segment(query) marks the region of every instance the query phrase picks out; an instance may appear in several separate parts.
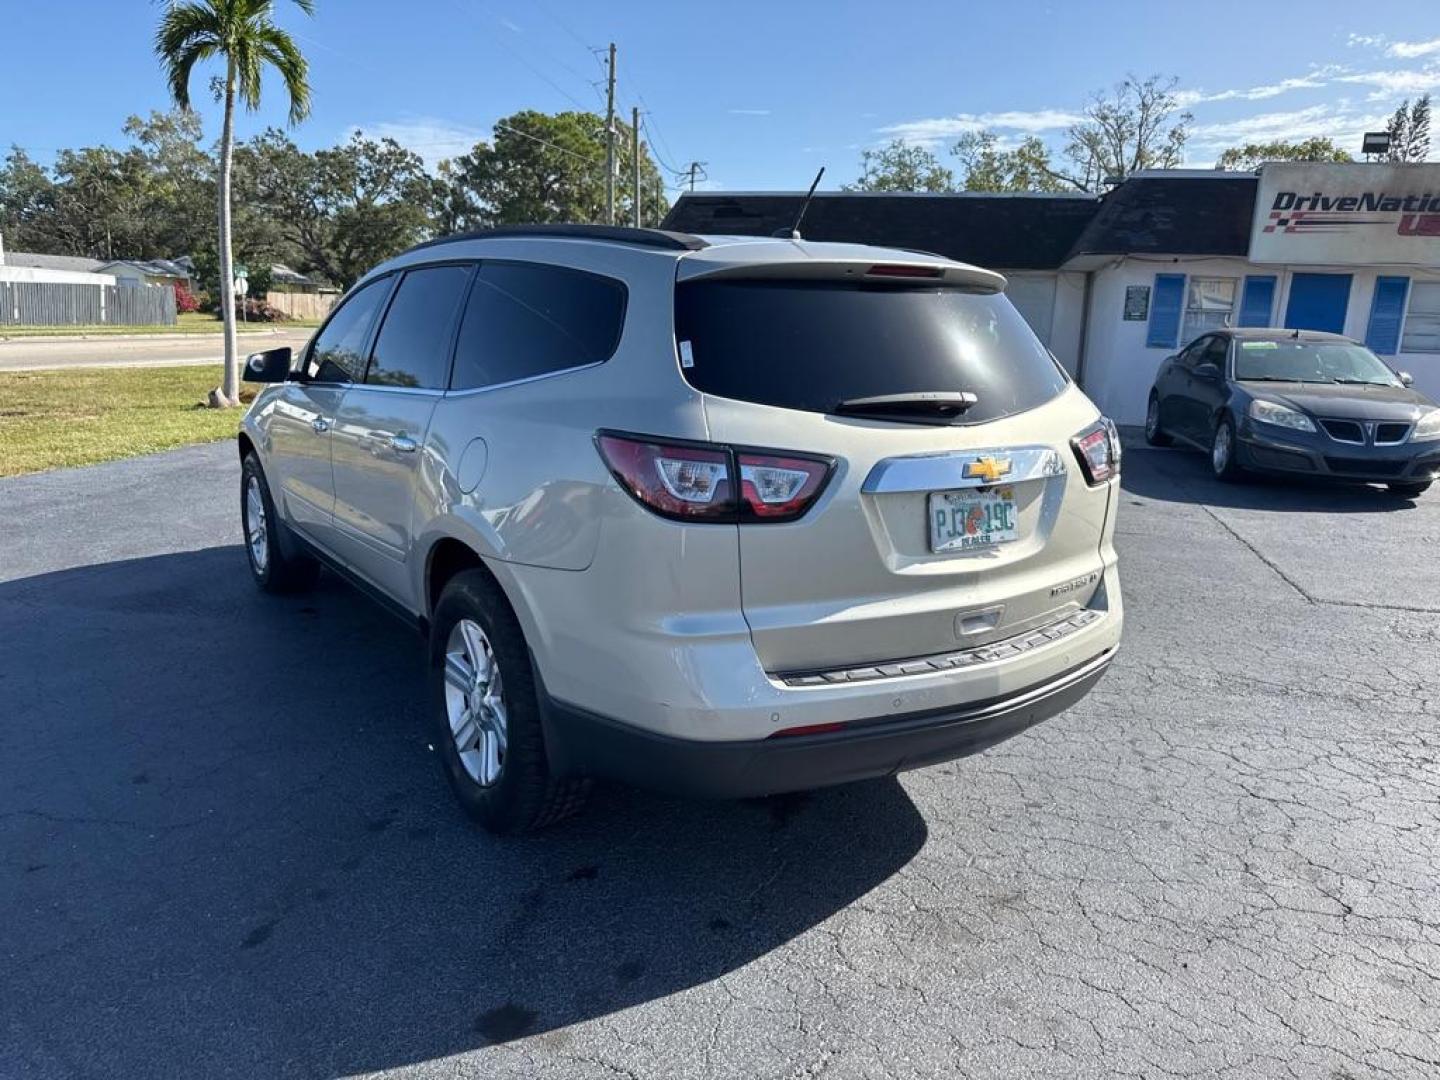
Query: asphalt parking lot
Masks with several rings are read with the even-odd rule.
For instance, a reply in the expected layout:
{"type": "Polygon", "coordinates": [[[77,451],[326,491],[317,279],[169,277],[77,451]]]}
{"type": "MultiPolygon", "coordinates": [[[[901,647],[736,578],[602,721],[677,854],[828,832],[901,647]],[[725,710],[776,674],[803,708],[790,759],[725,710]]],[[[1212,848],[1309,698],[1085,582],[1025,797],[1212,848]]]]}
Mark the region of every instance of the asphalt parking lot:
{"type": "Polygon", "coordinates": [[[0,481],[0,1076],[328,1076],[389,1070],[405,1076],[584,1077],[1434,1077],[1440,1068],[1440,490],[1409,504],[1375,490],[1216,485],[1198,453],[1137,450],[1127,456],[1118,538],[1129,619],[1122,656],[1094,694],[1067,714],[979,757],[881,782],[766,802],[692,805],[609,788],[579,818],[532,838],[502,843],[471,829],[453,807],[423,735],[422,649],[410,632],[330,578],[312,595],[278,600],[256,594],[246,576],[236,517],[238,468],[228,443],[78,470],[0,481]]]}

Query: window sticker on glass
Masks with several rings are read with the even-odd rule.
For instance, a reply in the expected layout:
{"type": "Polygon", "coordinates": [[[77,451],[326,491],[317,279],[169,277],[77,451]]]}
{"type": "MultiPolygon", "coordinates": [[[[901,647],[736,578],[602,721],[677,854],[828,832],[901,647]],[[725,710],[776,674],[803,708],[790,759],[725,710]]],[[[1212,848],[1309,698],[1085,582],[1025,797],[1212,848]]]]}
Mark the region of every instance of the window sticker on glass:
{"type": "Polygon", "coordinates": [[[1273,341],[1245,341],[1240,343],[1243,350],[1272,350],[1278,348],[1278,343],[1273,341]]]}
{"type": "Polygon", "coordinates": [[[687,339],[679,341],[679,348],[682,368],[689,369],[694,367],[694,363],[693,350],[691,341],[687,339]]]}

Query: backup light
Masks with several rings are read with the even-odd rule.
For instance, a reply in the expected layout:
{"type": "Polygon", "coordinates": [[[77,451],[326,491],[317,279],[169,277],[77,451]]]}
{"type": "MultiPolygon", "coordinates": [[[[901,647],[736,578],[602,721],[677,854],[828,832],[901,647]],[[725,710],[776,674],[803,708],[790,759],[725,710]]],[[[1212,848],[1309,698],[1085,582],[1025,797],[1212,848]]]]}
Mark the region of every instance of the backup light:
{"type": "Polygon", "coordinates": [[[1071,443],[1088,483],[1093,486],[1107,481],[1118,475],[1122,456],[1118,431],[1112,421],[1105,417],[1101,418],[1072,438],[1071,443]]]}

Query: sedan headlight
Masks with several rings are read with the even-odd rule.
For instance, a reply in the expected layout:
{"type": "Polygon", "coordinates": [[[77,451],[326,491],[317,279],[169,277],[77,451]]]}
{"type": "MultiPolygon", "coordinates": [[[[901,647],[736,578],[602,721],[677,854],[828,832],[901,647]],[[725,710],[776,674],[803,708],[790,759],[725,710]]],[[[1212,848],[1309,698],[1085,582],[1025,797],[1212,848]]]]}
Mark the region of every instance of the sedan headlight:
{"type": "Polygon", "coordinates": [[[1315,425],[1309,417],[1295,409],[1278,403],[1256,399],[1251,402],[1248,412],[1251,419],[1298,431],[1315,432],[1315,425]]]}
{"type": "Polygon", "coordinates": [[[1416,424],[1411,436],[1412,440],[1424,440],[1440,438],[1440,407],[1422,416],[1416,424]]]}

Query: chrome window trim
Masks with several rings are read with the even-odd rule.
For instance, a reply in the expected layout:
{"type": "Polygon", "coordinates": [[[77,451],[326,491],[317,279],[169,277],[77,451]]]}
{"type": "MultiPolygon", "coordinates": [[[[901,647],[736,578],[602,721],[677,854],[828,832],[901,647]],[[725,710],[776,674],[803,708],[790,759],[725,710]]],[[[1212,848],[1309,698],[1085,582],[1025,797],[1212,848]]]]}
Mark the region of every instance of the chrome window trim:
{"type": "Polygon", "coordinates": [[[560,369],[499,383],[489,384],[484,386],[459,389],[451,389],[444,392],[444,396],[451,398],[459,398],[527,384],[604,366],[609,361],[608,359],[560,369]]]}
{"type": "Polygon", "coordinates": [[[876,463],[862,484],[862,492],[870,494],[911,493],[985,487],[1057,476],[1065,474],[1065,463],[1060,453],[1052,446],[992,447],[888,458],[876,463]],[[963,475],[965,464],[987,457],[1009,458],[1012,471],[997,480],[974,477],[968,478],[963,475]]]}

